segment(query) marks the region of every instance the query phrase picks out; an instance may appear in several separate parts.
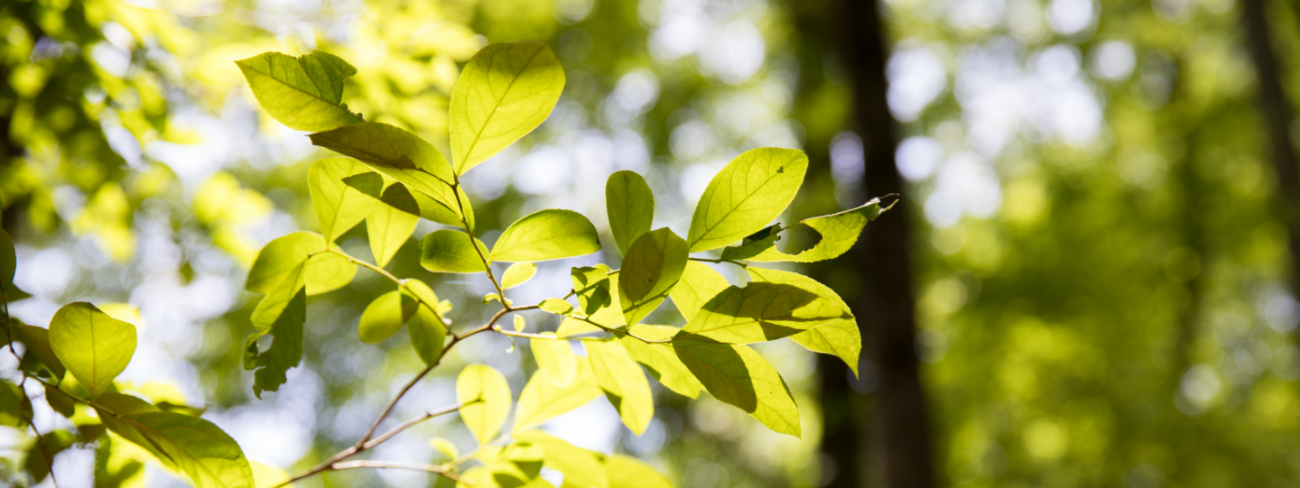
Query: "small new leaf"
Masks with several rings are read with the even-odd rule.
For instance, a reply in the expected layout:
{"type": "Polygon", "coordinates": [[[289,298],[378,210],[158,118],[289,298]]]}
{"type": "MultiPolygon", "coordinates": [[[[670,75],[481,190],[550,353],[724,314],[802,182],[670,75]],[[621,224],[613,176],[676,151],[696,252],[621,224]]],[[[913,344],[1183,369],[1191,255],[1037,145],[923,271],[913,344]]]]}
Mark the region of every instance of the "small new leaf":
{"type": "Polygon", "coordinates": [[[136,331],[133,325],[110,317],[89,303],[77,302],[62,307],[52,319],[49,332],[49,340],[54,353],[85,389],[93,400],[112,386],[113,379],[124,370],[131,359],[136,347],[136,331]]]}
{"type": "Polygon", "coordinates": [[[607,181],[606,192],[606,204],[610,228],[621,255],[626,255],[630,246],[640,235],[649,231],[652,225],[655,207],[655,200],[652,192],[642,176],[634,172],[626,170],[612,173],[607,181]]]}
{"type": "Polygon", "coordinates": [[[536,212],[522,218],[509,226],[501,235],[493,247],[492,254],[497,261],[510,262],[525,261],[532,262],[571,257],[594,253],[601,249],[597,232],[593,224],[585,216],[570,210],[548,209],[536,212]]]}
{"type": "Polygon", "coordinates": [[[465,66],[454,86],[449,106],[451,154],[456,164],[456,174],[463,174],[530,132],[546,119],[557,103],[565,82],[564,70],[547,45],[539,42],[492,44],[479,51],[465,66]]]}
{"type": "Polygon", "coordinates": [[[521,285],[525,283],[535,275],[537,268],[535,264],[527,262],[516,263],[507,268],[502,277],[501,282],[503,289],[510,289],[521,285]]]}
{"type": "Polygon", "coordinates": [[[341,102],[344,80],[357,73],[356,69],[342,59],[330,54],[319,51],[296,58],[277,52],[270,52],[235,62],[243,73],[260,105],[276,120],[293,129],[305,131],[322,131],[364,121],[360,115],[352,113],[341,102]]]}
{"type": "Polygon", "coordinates": [[[550,298],[543,301],[538,305],[541,310],[558,315],[567,315],[573,311],[573,306],[568,302],[564,300],[554,298],[550,298]]]}

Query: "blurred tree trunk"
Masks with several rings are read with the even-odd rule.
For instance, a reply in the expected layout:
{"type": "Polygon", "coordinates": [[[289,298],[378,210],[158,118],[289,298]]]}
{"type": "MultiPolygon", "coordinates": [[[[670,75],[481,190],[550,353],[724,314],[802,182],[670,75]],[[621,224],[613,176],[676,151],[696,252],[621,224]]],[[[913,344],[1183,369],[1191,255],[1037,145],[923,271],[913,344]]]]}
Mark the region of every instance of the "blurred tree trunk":
{"type": "Polygon", "coordinates": [[[1292,107],[1283,89],[1279,65],[1269,26],[1265,0],[1244,0],[1242,6],[1243,23],[1258,80],[1258,100],[1266,131],[1270,141],[1273,164],[1278,180],[1278,195],[1280,202],[1280,215],[1287,227],[1292,261],[1292,277],[1293,289],[1300,288],[1300,169],[1297,165],[1296,151],[1290,140],[1289,127],[1293,119],[1292,107]]]}
{"type": "MultiPolygon", "coordinates": [[[[905,195],[898,209],[870,224],[858,246],[844,259],[859,271],[861,284],[855,296],[844,296],[854,310],[863,334],[863,356],[878,367],[878,385],[866,401],[848,385],[846,367],[835,358],[821,357],[821,392],[825,421],[822,453],[834,461],[835,471],[827,486],[842,487],[928,488],[935,485],[928,413],[915,350],[914,298],[908,244],[911,231],[906,206],[919,204],[905,195]]],[[[802,36],[825,39],[822,44],[835,50],[853,95],[851,117],[864,146],[865,192],[869,198],[903,191],[894,158],[897,142],[895,124],[886,101],[886,36],[876,0],[831,0],[820,13],[821,22],[801,22],[802,36]]],[[[873,374],[864,367],[863,375],[873,374]]]]}

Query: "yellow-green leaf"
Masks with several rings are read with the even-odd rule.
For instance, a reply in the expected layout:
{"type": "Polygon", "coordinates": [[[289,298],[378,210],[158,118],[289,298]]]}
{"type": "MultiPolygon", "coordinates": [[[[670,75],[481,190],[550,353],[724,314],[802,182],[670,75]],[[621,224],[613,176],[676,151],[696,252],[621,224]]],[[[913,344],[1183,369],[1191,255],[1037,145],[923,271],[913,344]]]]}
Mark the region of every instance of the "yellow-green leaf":
{"type": "MultiPolygon", "coordinates": [[[[29,352],[56,378],[62,379],[66,370],[58,358],[50,344],[49,331],[43,328],[28,325],[11,316],[8,321],[9,339],[24,344],[29,352]]],[[[0,322],[0,328],[5,325],[0,322]]]]}
{"type": "Polygon", "coordinates": [[[672,342],[678,357],[715,398],[742,409],[774,431],[800,437],[801,431],[798,410],[786,384],[774,367],[752,349],[742,345],[710,343],[678,338],[672,342]]]}
{"type": "Polygon", "coordinates": [[[518,442],[530,444],[541,447],[545,466],[564,474],[564,486],[587,488],[606,488],[608,484],[605,466],[601,461],[602,456],[595,452],[577,447],[563,440],[539,430],[529,430],[515,435],[518,442]]]}
{"type": "Polygon", "coordinates": [[[457,174],[463,174],[530,132],[547,118],[558,100],[565,82],[564,70],[547,45],[540,42],[492,44],[482,49],[467,63],[454,86],[449,106],[450,144],[457,174]]]}
{"type": "Polygon", "coordinates": [[[313,204],[320,223],[322,234],[326,241],[333,242],[341,235],[365,219],[379,198],[383,182],[381,177],[356,159],[341,157],[332,157],[315,161],[311,166],[308,173],[308,185],[313,204]]]}
{"type": "Polygon", "coordinates": [[[720,273],[703,263],[696,261],[688,261],[684,271],[678,282],[670,291],[670,297],[676,307],[687,321],[691,321],[705,303],[731,285],[720,273]]]}
{"type": "Polygon", "coordinates": [[[136,331],[133,325],[110,317],[89,303],[75,302],[62,307],[52,319],[49,332],[49,340],[54,353],[67,369],[87,391],[92,399],[97,397],[111,387],[114,378],[124,370],[131,359],[136,347],[136,331]]]}
{"type": "Polygon", "coordinates": [[[652,395],[645,374],[620,343],[611,341],[585,341],[585,345],[593,373],[599,385],[619,413],[625,425],[636,435],[641,435],[653,417],[654,408],[652,395]]]}
{"type": "Polygon", "coordinates": [[[363,312],[360,318],[358,334],[362,342],[369,343],[376,343],[388,339],[397,333],[415,312],[419,304],[411,297],[398,290],[394,290],[379,296],[370,303],[363,312]]]}
{"type": "Polygon", "coordinates": [[[574,308],[570,302],[555,298],[548,298],[539,303],[538,305],[541,310],[558,315],[566,315],[572,312],[574,308]]]}
{"type": "Polygon", "coordinates": [[[608,476],[608,488],[674,488],[670,481],[655,469],[637,459],[628,456],[615,454],[605,458],[605,471],[608,476]]]}
{"type": "Polygon", "coordinates": [[[460,412],[463,421],[482,446],[494,439],[509,414],[512,400],[512,395],[506,379],[494,369],[485,365],[469,365],[461,372],[457,380],[457,400],[463,405],[460,412]]]}
{"type": "MultiPolygon", "coordinates": [[[[560,339],[544,339],[532,338],[530,342],[531,349],[539,368],[539,374],[545,376],[555,387],[565,387],[571,383],[577,371],[577,360],[568,341],[560,339]]],[[[554,333],[543,333],[543,335],[554,337],[554,333]]]]}
{"type": "Polygon", "coordinates": [[[509,289],[524,284],[535,275],[537,268],[535,264],[527,262],[516,263],[507,268],[502,277],[501,284],[504,289],[509,289]]]}
{"type": "Polygon", "coordinates": [[[646,368],[649,373],[663,385],[676,393],[696,399],[703,386],[677,356],[672,344],[663,342],[644,342],[648,341],[666,341],[676,336],[680,329],[668,326],[638,324],[628,328],[629,335],[624,335],[620,339],[630,356],[646,368]]]}
{"type": "Polygon", "coordinates": [[[401,183],[393,183],[384,190],[379,203],[374,206],[365,218],[369,244],[377,265],[383,269],[397,252],[411,237],[419,221],[420,210],[417,202],[410,192],[401,183]]]}
{"type": "Polygon", "coordinates": [[[834,320],[790,336],[792,340],[810,350],[821,353],[835,355],[842,359],[857,377],[861,348],[861,333],[848,305],[830,288],[804,275],[786,271],[751,267],[747,269],[753,281],[758,281],[791,285],[813,293],[837,305],[848,317],[834,320]]]}
{"type": "Polygon", "coordinates": [[[516,413],[514,430],[516,433],[532,427],[538,426],[550,419],[584,405],[601,394],[601,390],[592,375],[588,361],[583,358],[575,358],[577,365],[573,379],[567,386],[561,387],[555,386],[545,375],[534,375],[525,386],[520,396],[516,413]]]}
{"type": "Polygon", "coordinates": [[[686,242],[665,227],[641,235],[630,247],[624,259],[618,280],[621,308],[627,325],[636,324],[656,309],[666,298],[683,273],[689,257],[686,242]]]}
{"type": "Polygon", "coordinates": [[[700,312],[683,327],[683,334],[692,334],[723,343],[752,343],[774,340],[841,319],[852,319],[851,315],[835,301],[799,287],[788,284],[754,281],[743,287],[731,286],[704,304],[700,312]]]}
{"type": "Polygon", "coordinates": [[[356,69],[345,61],[333,55],[319,51],[296,58],[277,52],[270,52],[235,62],[243,73],[260,105],[274,118],[292,129],[307,131],[323,131],[350,124],[362,122],[362,117],[349,111],[345,104],[341,104],[344,79],[356,74],[356,69]]]}
{"type": "Polygon", "coordinates": [[[330,252],[326,252],[326,243],[322,235],[299,230],[271,241],[260,251],[249,273],[246,289],[253,292],[266,294],[271,292],[281,282],[300,264],[306,262],[305,279],[307,295],[316,295],[339,289],[351,282],[357,271],[357,266],[348,262],[346,258],[330,252]]]}
{"type": "Polygon", "coordinates": [[[422,266],[430,271],[452,273],[480,273],[486,270],[483,259],[491,261],[493,257],[481,241],[468,235],[464,232],[444,229],[431,232],[421,240],[421,254],[420,261],[422,266]],[[479,246],[478,253],[470,243],[472,239],[479,246]]]}
{"type": "Polygon", "coordinates": [[[601,249],[597,232],[593,224],[585,216],[570,210],[549,209],[536,212],[522,218],[509,226],[501,235],[493,247],[494,259],[505,262],[527,261],[531,262],[579,256],[593,253],[601,249]]]}
{"type": "Polygon", "coordinates": [[[246,338],[244,346],[244,369],[255,370],[254,393],[260,398],[261,391],[277,391],[279,386],[287,381],[287,370],[300,364],[303,352],[303,327],[306,317],[306,268],[309,263],[300,263],[257,305],[250,318],[256,330],[246,338]],[[272,335],[274,339],[266,351],[259,351],[257,340],[263,335],[272,335]]]}
{"type": "Polygon", "coordinates": [[[99,415],[109,429],[150,452],[169,469],[185,476],[198,488],[255,488],[252,470],[239,445],[233,439],[210,422],[200,418],[172,412],[158,411],[141,400],[114,394],[120,400],[109,405],[113,413],[101,411],[99,415]]]}
{"type": "Polygon", "coordinates": [[[425,365],[434,366],[441,357],[446,342],[447,326],[440,319],[442,313],[437,309],[442,305],[435,293],[423,282],[417,279],[412,278],[405,280],[406,287],[404,291],[404,296],[417,298],[420,304],[415,313],[407,319],[407,329],[413,347],[425,365]]]}
{"type": "Polygon", "coordinates": [[[832,259],[840,256],[853,247],[868,222],[872,221],[893,206],[881,207],[879,199],[874,199],[862,206],[830,215],[806,219],[791,227],[805,226],[815,231],[821,236],[821,240],[813,247],[796,254],[786,254],[775,247],[775,237],[756,242],[751,245],[724,249],[722,255],[724,259],[760,262],[791,262],[808,263],[832,259]]]}
{"type": "Polygon", "coordinates": [[[711,180],[695,209],[687,239],[691,252],[700,252],[727,246],[765,228],[784,211],[793,199],[802,183],[808,164],[807,156],[800,150],[774,148],[758,148],[743,153],[735,158],[711,180]]]}
{"type": "Polygon", "coordinates": [[[574,291],[579,301],[579,310],[589,321],[611,329],[626,324],[620,305],[618,274],[610,274],[609,266],[602,264],[591,267],[571,268],[571,277],[574,291]]]}
{"type": "Polygon", "coordinates": [[[621,254],[626,255],[630,246],[643,234],[651,230],[655,207],[654,196],[643,177],[635,172],[625,170],[613,173],[607,180],[606,193],[606,206],[611,231],[621,254]]]}

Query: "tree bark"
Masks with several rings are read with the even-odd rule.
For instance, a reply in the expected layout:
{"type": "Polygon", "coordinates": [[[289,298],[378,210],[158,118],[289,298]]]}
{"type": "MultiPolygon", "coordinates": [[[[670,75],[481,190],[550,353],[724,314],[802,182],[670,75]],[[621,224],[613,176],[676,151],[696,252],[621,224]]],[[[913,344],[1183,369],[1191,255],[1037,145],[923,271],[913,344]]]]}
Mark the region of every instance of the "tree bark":
{"type": "MultiPolygon", "coordinates": [[[[893,193],[904,194],[899,206],[870,225],[849,257],[861,272],[862,286],[857,296],[848,298],[863,333],[864,356],[878,366],[879,378],[869,406],[859,409],[857,423],[832,420],[829,404],[825,452],[838,462],[837,475],[830,486],[843,487],[929,488],[936,485],[928,411],[915,348],[915,305],[908,245],[911,229],[906,206],[919,204],[905,193],[894,160],[897,145],[896,126],[886,101],[886,37],[878,1],[838,0],[832,24],[836,29],[837,50],[850,81],[853,98],[853,114],[864,148],[866,195],[875,197],[893,193]],[[844,428],[854,424],[864,427],[867,437],[856,442],[845,436],[858,435],[864,431],[844,428]]],[[[832,366],[832,361],[823,361],[823,399],[847,406],[854,393],[847,386],[845,368],[832,366]]]]}
{"type": "Polygon", "coordinates": [[[1270,144],[1272,160],[1278,183],[1279,212],[1288,231],[1288,241],[1292,262],[1292,277],[1293,290],[1300,289],[1300,171],[1294,146],[1290,140],[1289,127],[1293,119],[1291,103],[1283,90],[1278,60],[1273,43],[1267,16],[1265,0],[1242,0],[1243,27],[1246,31],[1251,56],[1256,69],[1258,88],[1258,103],[1270,144]]]}

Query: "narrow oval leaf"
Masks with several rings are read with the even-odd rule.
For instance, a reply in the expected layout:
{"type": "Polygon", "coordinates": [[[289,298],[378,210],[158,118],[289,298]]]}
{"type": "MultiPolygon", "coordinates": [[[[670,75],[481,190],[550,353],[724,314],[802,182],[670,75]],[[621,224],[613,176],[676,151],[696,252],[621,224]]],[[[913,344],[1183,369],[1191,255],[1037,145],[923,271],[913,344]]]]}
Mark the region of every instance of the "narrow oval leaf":
{"type": "Polygon", "coordinates": [[[848,305],[830,288],[804,275],[787,271],[750,267],[748,270],[752,280],[765,282],[791,285],[811,292],[839,306],[848,317],[834,320],[790,336],[792,340],[810,350],[816,352],[835,355],[842,359],[857,377],[861,348],[861,333],[848,305]]]}
{"type": "Polygon", "coordinates": [[[530,342],[531,349],[539,368],[539,373],[545,376],[555,387],[565,387],[571,383],[577,370],[577,361],[571,346],[567,340],[532,338],[530,342]]]}
{"type": "MultiPolygon", "coordinates": [[[[408,131],[388,124],[368,122],[346,126],[333,130],[309,135],[312,143],[358,159],[373,168],[404,184],[410,189],[424,194],[437,204],[446,209],[446,215],[436,222],[460,227],[462,213],[452,185],[457,182],[449,164],[435,146],[408,131]]],[[[466,211],[464,215],[473,227],[472,213],[466,211]]]]}
{"type": "Polygon", "coordinates": [[[800,437],[801,429],[798,410],[786,384],[774,367],[752,349],[742,345],[699,342],[678,338],[672,344],[679,358],[715,398],[742,409],[774,431],[800,437]]]}
{"type": "Polygon", "coordinates": [[[610,228],[621,255],[626,255],[629,248],[636,239],[651,229],[655,207],[654,196],[643,177],[635,172],[625,170],[613,173],[607,181],[606,192],[606,204],[610,228]]]}
{"type": "Polygon", "coordinates": [[[509,226],[498,239],[493,248],[493,255],[498,261],[509,262],[524,261],[533,262],[579,256],[593,253],[601,249],[597,232],[593,224],[585,216],[570,210],[548,209],[536,212],[522,218],[509,226]]]}
{"type": "Polygon", "coordinates": [[[342,234],[361,222],[370,212],[379,198],[383,182],[381,177],[356,159],[340,157],[332,157],[315,161],[311,166],[308,173],[309,192],[321,226],[322,233],[326,241],[333,242],[342,234]]]}
{"type": "Polygon", "coordinates": [[[796,254],[786,254],[775,247],[776,236],[748,245],[725,249],[722,255],[724,259],[753,261],[758,262],[787,262],[810,263],[837,258],[853,247],[868,222],[873,221],[881,214],[893,206],[881,207],[878,199],[874,199],[863,206],[830,215],[811,218],[799,222],[796,226],[805,226],[814,230],[822,237],[813,247],[796,254]]]}
{"type": "Polygon", "coordinates": [[[431,232],[421,240],[421,264],[425,269],[435,272],[458,273],[476,273],[485,272],[484,259],[490,261],[494,258],[479,239],[469,237],[465,232],[444,229],[431,232]],[[471,238],[479,247],[478,253],[470,243],[471,238]],[[483,253],[481,258],[479,252],[483,253]]]}
{"type": "Polygon", "coordinates": [[[695,209],[687,239],[691,252],[699,252],[719,248],[736,242],[763,229],[779,216],[792,201],[802,183],[808,164],[807,156],[800,150],[773,148],[758,148],[743,153],[735,158],[711,180],[695,209]]]}
{"type": "Polygon", "coordinates": [[[635,324],[655,310],[666,298],[683,273],[689,257],[686,242],[666,228],[645,233],[633,243],[624,259],[619,276],[619,292],[621,307],[626,323],[630,325],[635,324]]]}
{"type": "Polygon", "coordinates": [[[560,315],[566,315],[570,313],[574,310],[574,307],[567,301],[555,298],[548,298],[539,303],[538,305],[540,309],[553,314],[560,315]]]}
{"type": "Polygon", "coordinates": [[[351,282],[357,271],[357,266],[337,254],[322,251],[326,250],[326,243],[322,235],[299,230],[271,241],[260,251],[249,273],[246,289],[253,292],[267,294],[277,287],[299,264],[307,262],[305,278],[307,295],[317,295],[341,288],[351,282]]]}
{"type": "Polygon", "coordinates": [[[387,339],[396,334],[416,311],[419,302],[397,290],[379,296],[368,305],[361,315],[357,334],[363,343],[376,343],[387,339]]]}
{"type": "Polygon", "coordinates": [[[535,275],[537,268],[535,264],[527,262],[512,264],[505,272],[502,277],[502,282],[501,284],[504,289],[510,289],[516,287],[525,283],[535,275]]]}
{"type": "Polygon", "coordinates": [[[557,103],[565,82],[564,70],[548,46],[542,42],[494,43],[479,51],[465,66],[454,86],[449,106],[450,144],[457,174],[463,174],[530,132],[546,119],[557,103]]]}
{"type": "Polygon", "coordinates": [[[287,371],[300,363],[303,352],[303,328],[306,317],[306,263],[295,267],[284,280],[265,297],[252,312],[251,320],[256,330],[245,339],[244,368],[255,371],[254,394],[260,398],[261,391],[277,391],[279,386],[287,381],[287,371]],[[271,335],[274,339],[266,351],[259,351],[257,340],[264,335],[271,335]]]}
{"type": "Polygon", "coordinates": [[[442,313],[437,310],[441,303],[432,289],[425,283],[417,279],[406,279],[404,292],[407,296],[412,297],[420,303],[414,314],[407,319],[407,329],[413,347],[423,362],[430,366],[437,364],[445,347],[447,330],[447,325],[440,320],[442,313]]]}
{"type": "Polygon", "coordinates": [[[743,344],[774,340],[838,320],[852,318],[851,314],[833,300],[796,286],[782,283],[752,282],[742,288],[731,286],[708,301],[694,318],[687,323],[681,332],[708,338],[716,342],[743,344]]]}
{"type": "Polygon", "coordinates": [[[97,397],[111,387],[113,379],[124,370],[131,359],[136,347],[136,331],[133,325],[110,317],[89,303],[75,302],[61,308],[52,319],[49,334],[50,344],[56,356],[86,390],[92,399],[97,397]]]}
{"type": "Polygon", "coordinates": [[[673,488],[672,483],[660,473],[650,466],[639,460],[628,456],[615,454],[605,459],[605,470],[608,474],[608,488],[673,488]]]}
{"type": "Polygon", "coordinates": [[[686,320],[690,321],[706,302],[729,287],[730,283],[720,273],[703,263],[696,261],[688,261],[684,271],[677,284],[670,291],[670,297],[676,307],[686,320]]]}
{"type": "Polygon", "coordinates": [[[337,56],[319,51],[296,58],[277,52],[270,52],[235,62],[243,73],[260,105],[276,120],[293,129],[305,131],[323,131],[350,124],[362,122],[362,117],[349,111],[345,104],[341,104],[344,80],[357,73],[356,69],[337,56]]]}
{"type": "Polygon", "coordinates": [[[365,219],[369,244],[377,266],[384,268],[397,252],[411,237],[419,222],[420,209],[413,195],[401,183],[393,183],[384,190],[379,203],[375,205],[365,219]]]}
{"type": "Polygon", "coordinates": [[[601,390],[593,377],[587,360],[575,357],[577,367],[572,381],[565,387],[555,386],[545,375],[534,375],[525,386],[519,398],[515,419],[514,432],[519,432],[532,427],[540,426],[548,420],[584,405],[601,394],[601,390]]]}
{"type": "Polygon", "coordinates": [[[108,428],[150,452],[169,468],[186,476],[197,488],[255,488],[252,469],[239,446],[232,438],[210,422],[200,418],[172,412],[158,411],[144,411],[126,414],[116,410],[112,413],[100,412],[108,428]]]}
{"type": "Polygon", "coordinates": [[[629,334],[637,336],[623,335],[620,339],[630,356],[643,366],[651,375],[666,387],[677,393],[690,398],[697,398],[703,386],[677,356],[672,344],[660,342],[644,342],[669,340],[680,331],[676,327],[639,324],[628,328],[629,334]]]}
{"type": "Polygon", "coordinates": [[[471,432],[482,446],[494,439],[509,414],[512,398],[510,388],[505,378],[493,368],[485,365],[469,365],[459,375],[457,381],[457,399],[463,406],[460,411],[460,415],[471,432]]]}
{"type": "Polygon", "coordinates": [[[579,311],[588,321],[609,328],[625,325],[625,320],[620,305],[620,300],[618,288],[618,274],[610,274],[609,266],[602,264],[591,267],[571,268],[571,277],[574,290],[579,302],[579,311]]]}
{"type": "Polygon", "coordinates": [[[641,435],[649,424],[654,412],[653,398],[645,374],[619,342],[595,341],[586,341],[584,345],[587,351],[593,374],[606,396],[619,413],[625,425],[636,435],[641,435]]]}

